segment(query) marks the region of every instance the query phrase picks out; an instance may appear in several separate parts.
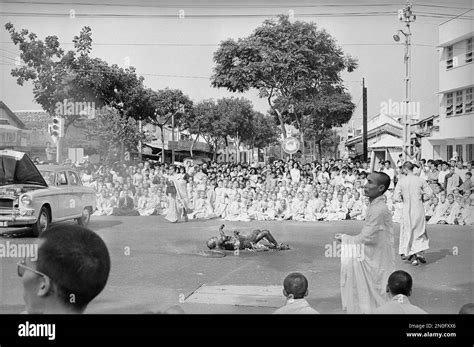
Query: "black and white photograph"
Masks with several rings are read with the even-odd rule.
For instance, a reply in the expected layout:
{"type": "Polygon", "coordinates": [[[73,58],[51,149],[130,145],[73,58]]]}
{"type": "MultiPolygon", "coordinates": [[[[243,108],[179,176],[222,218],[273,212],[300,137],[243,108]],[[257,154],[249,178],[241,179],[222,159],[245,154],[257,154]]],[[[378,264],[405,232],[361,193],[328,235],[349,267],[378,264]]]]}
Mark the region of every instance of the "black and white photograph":
{"type": "Polygon", "coordinates": [[[327,338],[373,336],[410,344],[472,345],[474,304],[473,240],[474,212],[474,125],[473,0],[294,0],[175,0],[1,0],[0,11],[0,346],[43,343],[64,345],[80,336],[142,336],[145,329],[150,337],[193,334],[216,336],[295,336],[304,325],[305,334],[327,338]]]}

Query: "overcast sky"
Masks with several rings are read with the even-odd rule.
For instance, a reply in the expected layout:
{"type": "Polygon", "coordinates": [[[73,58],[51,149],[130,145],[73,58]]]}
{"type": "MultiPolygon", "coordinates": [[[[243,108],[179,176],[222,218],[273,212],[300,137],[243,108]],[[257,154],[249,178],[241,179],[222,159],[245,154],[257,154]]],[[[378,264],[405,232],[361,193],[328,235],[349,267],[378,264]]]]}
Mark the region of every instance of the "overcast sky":
{"type": "MultiPolygon", "coordinates": [[[[12,44],[4,24],[11,21],[17,29],[25,28],[43,38],[49,35],[57,35],[65,50],[72,48],[72,39],[85,26],[92,27],[93,43],[92,55],[123,67],[129,61],[145,79],[146,86],[156,89],[168,87],[180,89],[195,101],[234,95],[249,98],[257,110],[265,112],[269,109],[265,99],[258,99],[256,91],[240,94],[232,94],[223,89],[211,88],[209,79],[214,65],[212,57],[221,40],[247,36],[266,19],[293,10],[295,19],[316,23],[319,28],[324,28],[335,38],[346,53],[359,59],[359,67],[355,72],[343,74],[345,84],[357,107],[353,117],[355,127],[361,124],[362,110],[362,78],[365,78],[368,94],[368,110],[369,118],[380,112],[382,103],[391,101],[402,101],[404,96],[404,45],[393,41],[393,34],[404,27],[397,17],[397,10],[402,8],[405,2],[394,0],[355,1],[337,0],[329,5],[330,1],[324,0],[300,1],[200,1],[150,1],[107,0],[99,5],[91,5],[91,0],[10,1],[0,3],[0,15],[2,26],[0,33],[0,65],[1,83],[0,98],[13,110],[41,109],[34,101],[31,85],[19,86],[10,73],[19,50],[12,44]],[[180,9],[184,10],[184,18],[179,18],[180,9]]],[[[415,1],[413,9],[418,18],[412,25],[412,100],[420,103],[421,118],[438,113],[438,73],[439,55],[437,47],[438,41],[438,25],[463,12],[471,6],[470,0],[438,1],[428,3],[415,1]]]]}

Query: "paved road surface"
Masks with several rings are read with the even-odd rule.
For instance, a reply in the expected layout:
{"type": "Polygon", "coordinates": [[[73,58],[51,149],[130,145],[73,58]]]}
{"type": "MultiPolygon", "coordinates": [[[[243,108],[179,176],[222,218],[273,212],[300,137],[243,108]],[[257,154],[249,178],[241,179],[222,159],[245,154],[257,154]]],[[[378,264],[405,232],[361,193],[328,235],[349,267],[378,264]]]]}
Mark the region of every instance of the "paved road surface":
{"type": "MultiPolygon", "coordinates": [[[[112,269],[107,287],[88,308],[88,313],[140,313],[165,309],[179,303],[179,298],[186,297],[201,285],[216,286],[228,285],[281,286],[284,277],[290,272],[299,271],[306,275],[310,284],[308,300],[320,313],[342,313],[340,302],[340,258],[325,257],[326,245],[332,245],[334,233],[356,234],[361,230],[362,222],[353,221],[331,222],[224,222],[228,231],[237,228],[243,232],[254,228],[269,229],[278,241],[287,242],[293,249],[289,251],[253,253],[243,252],[236,256],[230,253],[225,258],[209,258],[200,256],[199,252],[205,250],[205,239],[218,234],[218,227],[224,221],[218,220],[171,224],[159,216],[145,217],[94,217],[89,227],[103,237],[111,253],[112,269]]],[[[429,227],[430,243],[431,248],[427,255],[428,265],[414,267],[397,259],[397,268],[409,271],[415,280],[412,301],[430,313],[456,313],[463,304],[473,301],[473,258],[472,227],[434,225],[429,227]],[[452,255],[455,246],[459,255],[452,255]]],[[[0,313],[17,313],[23,310],[22,290],[15,266],[18,258],[0,258],[0,313]]],[[[187,313],[271,313],[274,308],[184,302],[181,306],[187,313]]],[[[31,243],[36,240],[24,234],[27,229],[15,230],[12,238],[11,230],[2,229],[3,235],[0,242],[31,243]]],[[[396,224],[396,246],[398,247],[398,224],[396,224]]],[[[282,295],[281,304],[285,301],[282,295]]]]}

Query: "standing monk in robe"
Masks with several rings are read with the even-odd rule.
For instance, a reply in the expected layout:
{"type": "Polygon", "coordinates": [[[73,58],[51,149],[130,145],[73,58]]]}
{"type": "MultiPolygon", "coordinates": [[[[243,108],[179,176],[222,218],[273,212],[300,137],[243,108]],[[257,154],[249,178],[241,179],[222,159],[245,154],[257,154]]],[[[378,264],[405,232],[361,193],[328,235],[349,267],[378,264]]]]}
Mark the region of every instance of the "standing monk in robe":
{"type": "Polygon", "coordinates": [[[399,253],[404,261],[407,259],[417,266],[420,262],[425,263],[424,253],[429,247],[429,241],[426,228],[426,220],[424,207],[422,199],[423,195],[427,193],[427,199],[431,198],[432,191],[428,183],[423,179],[413,173],[414,164],[407,162],[402,165],[402,172],[406,175],[401,177],[395,189],[395,199],[403,201],[403,208],[402,217],[400,223],[400,230],[399,253]]]}
{"type": "Polygon", "coordinates": [[[365,223],[360,234],[354,236],[343,234],[336,234],[335,237],[337,241],[342,243],[341,266],[341,296],[343,309],[351,314],[370,313],[376,308],[384,304],[389,300],[386,291],[386,285],[388,278],[395,268],[394,240],[392,216],[387,206],[383,195],[390,185],[390,177],[383,172],[373,172],[368,177],[364,189],[364,193],[369,199],[370,203],[367,210],[365,223]]]}

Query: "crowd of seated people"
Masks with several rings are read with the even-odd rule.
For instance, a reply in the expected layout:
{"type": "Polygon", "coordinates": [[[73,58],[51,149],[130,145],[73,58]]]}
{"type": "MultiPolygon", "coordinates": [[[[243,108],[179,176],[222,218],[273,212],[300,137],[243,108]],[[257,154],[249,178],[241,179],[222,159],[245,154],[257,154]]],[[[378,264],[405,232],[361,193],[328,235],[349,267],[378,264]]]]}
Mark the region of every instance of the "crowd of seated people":
{"type": "MultiPolygon", "coordinates": [[[[261,166],[230,163],[211,163],[199,165],[177,165],[143,162],[130,165],[120,164],[101,166],[91,166],[81,172],[83,184],[97,190],[98,202],[95,215],[143,216],[166,215],[174,204],[170,198],[170,185],[175,191],[178,209],[185,208],[190,219],[220,218],[231,221],[272,220],[318,221],[363,220],[369,203],[364,194],[364,187],[369,171],[367,163],[353,162],[349,160],[333,160],[303,164],[295,160],[284,161],[278,160],[273,163],[261,166]]],[[[472,176],[472,163],[468,163],[466,168],[460,164],[431,160],[427,162],[422,161],[416,165],[418,174],[427,180],[433,191],[433,196],[425,198],[425,210],[429,224],[448,224],[471,225],[473,221],[473,188],[470,180],[472,176]]],[[[403,202],[395,200],[392,193],[400,174],[398,168],[392,169],[390,161],[382,161],[376,169],[387,173],[392,179],[391,187],[385,194],[387,205],[392,212],[395,223],[400,221],[403,202]]]]}

